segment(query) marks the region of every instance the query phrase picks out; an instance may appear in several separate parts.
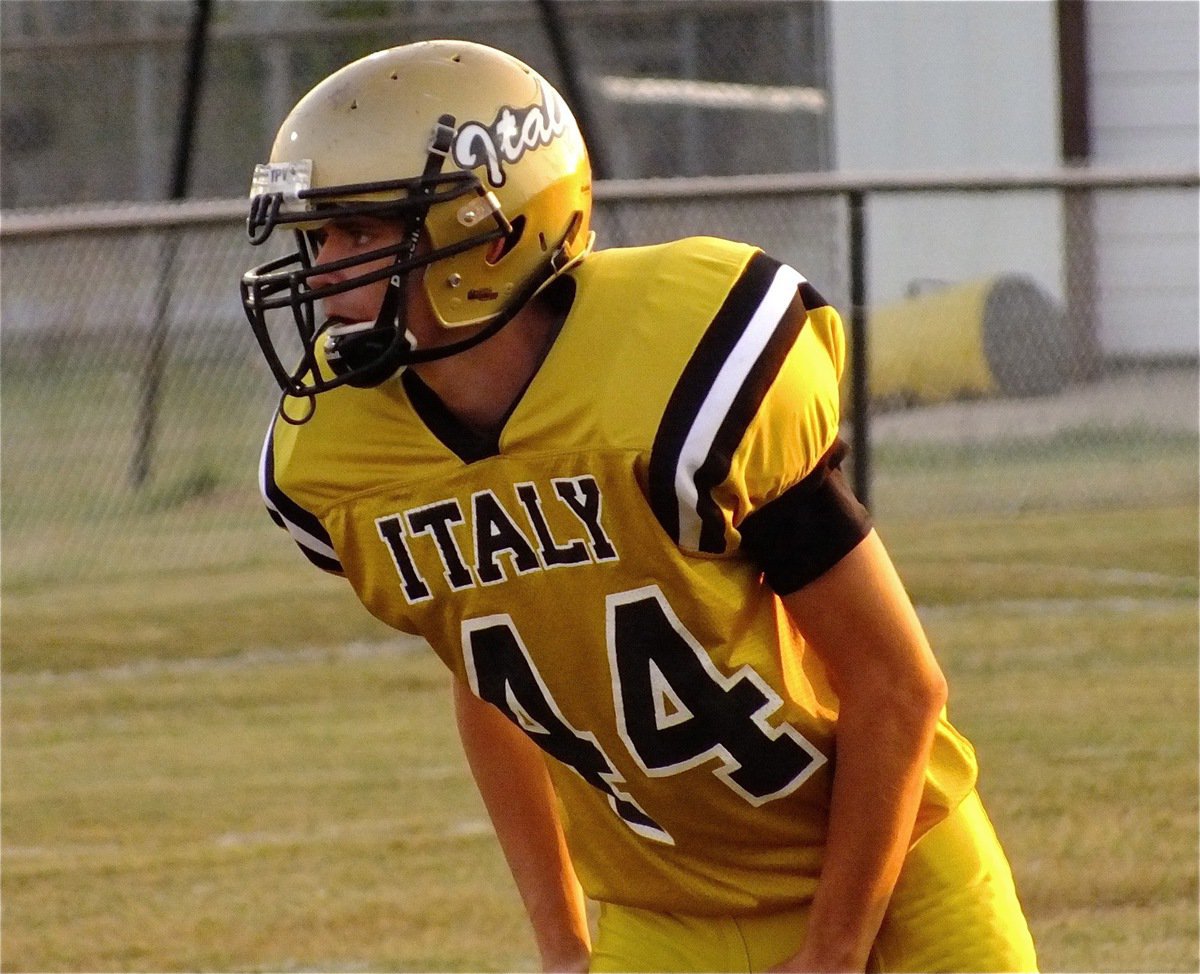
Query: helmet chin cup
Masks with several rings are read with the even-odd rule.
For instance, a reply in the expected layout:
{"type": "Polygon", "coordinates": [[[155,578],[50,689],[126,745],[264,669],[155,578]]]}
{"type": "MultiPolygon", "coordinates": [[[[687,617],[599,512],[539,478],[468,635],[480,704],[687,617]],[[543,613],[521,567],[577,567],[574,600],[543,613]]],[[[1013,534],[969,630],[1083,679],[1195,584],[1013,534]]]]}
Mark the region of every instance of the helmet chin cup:
{"type": "Polygon", "coordinates": [[[381,326],[379,322],[362,322],[330,325],[322,330],[325,358],[335,375],[345,376],[348,385],[358,388],[374,387],[389,379],[401,367],[403,356],[414,347],[408,333],[401,330],[396,323],[381,326]]]}

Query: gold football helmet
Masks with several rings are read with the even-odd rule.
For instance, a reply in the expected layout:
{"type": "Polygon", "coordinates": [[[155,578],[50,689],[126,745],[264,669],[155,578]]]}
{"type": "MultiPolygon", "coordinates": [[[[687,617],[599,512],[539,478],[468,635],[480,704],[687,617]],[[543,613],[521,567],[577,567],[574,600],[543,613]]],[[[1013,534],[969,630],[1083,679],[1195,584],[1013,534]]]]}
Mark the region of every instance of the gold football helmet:
{"type": "Polygon", "coordinates": [[[560,95],[530,67],[505,53],[472,42],[442,40],[417,43],[381,51],[349,64],[322,81],[298,102],[279,130],[268,163],[255,168],[247,227],[252,244],[262,244],[279,225],[295,230],[297,252],[259,265],[242,276],[243,306],[271,370],[286,395],[308,397],[341,385],[370,386],[384,381],[404,365],[452,355],[493,335],[545,284],[590,249],[591,173],[587,152],[575,120],[560,95]],[[332,264],[321,264],[309,234],[328,220],[365,215],[398,220],[405,230],[400,244],[332,264]],[[462,340],[431,349],[415,348],[404,324],[404,282],[408,274],[422,268],[424,292],[439,324],[449,330],[481,325],[462,340]],[[321,299],[386,278],[391,281],[375,323],[317,324],[316,305],[321,299]],[[295,368],[285,366],[267,324],[268,312],[289,308],[304,350],[295,368]],[[346,270],[385,258],[389,266],[355,276],[346,270]],[[313,276],[337,270],[339,282],[312,287],[313,276]],[[322,343],[329,370],[319,367],[317,344],[322,343]],[[429,246],[416,253],[423,234],[429,246]]]}

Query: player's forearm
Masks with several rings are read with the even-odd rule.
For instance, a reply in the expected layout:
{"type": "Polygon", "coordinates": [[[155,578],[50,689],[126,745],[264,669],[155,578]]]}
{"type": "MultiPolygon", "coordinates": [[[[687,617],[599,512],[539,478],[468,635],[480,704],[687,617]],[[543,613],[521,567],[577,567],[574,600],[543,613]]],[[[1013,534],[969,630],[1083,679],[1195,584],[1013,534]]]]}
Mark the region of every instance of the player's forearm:
{"type": "Polygon", "coordinates": [[[863,970],[911,839],[933,737],[946,697],[946,684],[914,610],[879,537],[872,531],[855,549],[824,575],[784,598],[786,607],[823,663],[840,703],[836,733],[836,764],[824,862],[804,947],[787,967],[793,970],[863,970]]]}
{"type": "Polygon", "coordinates": [[[541,753],[510,721],[459,684],[455,685],[455,702],[460,736],[469,764],[533,928],[544,970],[585,970],[590,949],[584,898],[569,859],[549,778],[541,753]]]}
{"type": "Polygon", "coordinates": [[[801,952],[786,969],[810,971],[863,971],[907,852],[924,783],[924,773],[942,700],[936,685],[904,698],[861,700],[840,712],[837,737],[837,762],[824,865],[810,914],[808,932],[801,952]]]}

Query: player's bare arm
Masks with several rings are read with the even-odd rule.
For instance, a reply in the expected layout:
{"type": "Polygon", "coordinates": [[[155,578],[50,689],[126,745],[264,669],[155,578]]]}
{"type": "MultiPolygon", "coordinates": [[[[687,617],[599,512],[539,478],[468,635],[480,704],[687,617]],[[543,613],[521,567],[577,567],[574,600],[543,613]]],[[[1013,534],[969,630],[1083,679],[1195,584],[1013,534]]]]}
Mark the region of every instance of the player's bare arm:
{"type": "Polygon", "coordinates": [[[780,969],[794,971],[862,971],[909,846],[935,726],[946,699],[946,683],[907,595],[877,534],[872,531],[856,548],[823,576],[782,599],[793,619],[825,663],[840,700],[837,740],[837,759],[825,861],[812,907],[808,936],[800,952],[780,969]]]}
{"type": "Polygon", "coordinates": [[[584,898],[568,855],[549,779],[541,752],[510,721],[456,680],[453,693],[459,732],[470,767],[529,916],[545,971],[587,971],[590,949],[584,898]]]}

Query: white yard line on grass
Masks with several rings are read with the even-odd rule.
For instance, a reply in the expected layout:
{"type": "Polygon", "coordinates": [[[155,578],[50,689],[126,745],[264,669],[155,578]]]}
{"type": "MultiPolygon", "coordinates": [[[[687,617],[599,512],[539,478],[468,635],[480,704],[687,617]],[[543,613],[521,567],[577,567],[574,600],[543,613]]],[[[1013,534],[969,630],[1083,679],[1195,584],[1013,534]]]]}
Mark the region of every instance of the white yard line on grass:
{"type": "Polygon", "coordinates": [[[354,642],[332,647],[313,647],[256,649],[221,657],[193,657],[177,659],[149,659],[113,666],[70,670],[6,674],[4,680],[8,685],[51,684],[78,681],[92,682],[133,680],[169,675],[184,675],[225,672],[275,666],[395,658],[403,658],[416,652],[429,651],[427,645],[414,637],[399,635],[396,639],[379,642],[354,642]]]}

